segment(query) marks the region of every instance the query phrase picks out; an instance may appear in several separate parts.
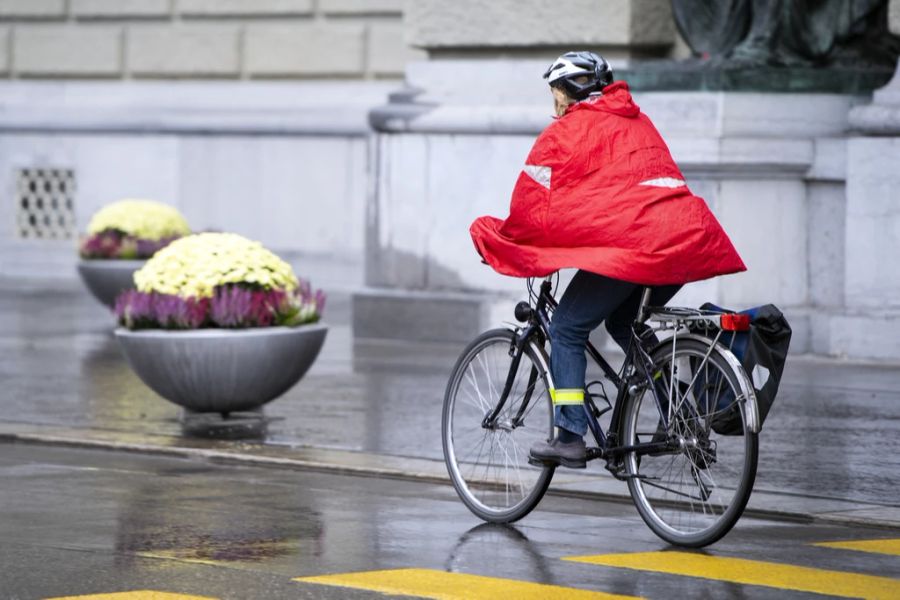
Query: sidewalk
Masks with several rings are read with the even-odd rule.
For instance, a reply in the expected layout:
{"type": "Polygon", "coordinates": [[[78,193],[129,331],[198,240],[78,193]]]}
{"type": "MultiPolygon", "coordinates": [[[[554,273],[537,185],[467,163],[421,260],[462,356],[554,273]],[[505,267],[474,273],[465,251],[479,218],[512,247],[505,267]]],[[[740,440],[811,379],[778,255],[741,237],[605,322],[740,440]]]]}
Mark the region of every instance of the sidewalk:
{"type": "MultiPolygon", "coordinates": [[[[210,460],[447,481],[440,440],[441,405],[446,378],[461,348],[457,345],[412,344],[377,340],[354,341],[350,327],[350,302],[347,293],[331,293],[325,317],[331,329],[322,353],[310,373],[289,394],[267,406],[263,428],[239,422],[231,431],[218,431],[216,440],[204,435],[204,422],[193,422],[187,433],[178,407],[158,398],[128,369],[112,335],[113,319],[76,284],[32,285],[15,290],[11,281],[0,281],[0,440],[85,446],[206,458],[210,460]]],[[[758,481],[748,509],[750,514],[900,528],[900,367],[851,364],[798,357],[789,362],[780,396],[762,434],[758,481]]],[[[627,499],[627,486],[609,477],[599,463],[583,474],[558,470],[552,489],[554,493],[627,499]]]]}

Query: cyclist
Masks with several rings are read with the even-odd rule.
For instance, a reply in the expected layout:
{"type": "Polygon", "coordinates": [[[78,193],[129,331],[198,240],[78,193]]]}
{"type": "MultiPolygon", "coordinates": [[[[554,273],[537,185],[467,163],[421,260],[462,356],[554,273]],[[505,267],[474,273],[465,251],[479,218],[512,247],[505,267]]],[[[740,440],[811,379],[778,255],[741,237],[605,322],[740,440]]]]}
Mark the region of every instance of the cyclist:
{"type": "Polygon", "coordinates": [[[479,217],[469,229],[480,256],[499,273],[519,277],[543,277],[565,267],[578,269],[559,303],[551,322],[551,371],[555,388],[550,392],[555,409],[556,439],[534,445],[530,454],[540,461],[575,468],[585,468],[587,419],[584,406],[586,360],[584,349],[590,332],[604,322],[613,339],[625,350],[639,305],[642,286],[653,286],[651,305],[665,305],[685,283],[745,270],[742,260],[703,199],[692,194],[656,128],[633,101],[626,82],[615,82],[608,62],[593,52],[569,52],[556,59],[544,74],[554,98],[556,118],[538,137],[513,190],[509,218],[479,217]]]}

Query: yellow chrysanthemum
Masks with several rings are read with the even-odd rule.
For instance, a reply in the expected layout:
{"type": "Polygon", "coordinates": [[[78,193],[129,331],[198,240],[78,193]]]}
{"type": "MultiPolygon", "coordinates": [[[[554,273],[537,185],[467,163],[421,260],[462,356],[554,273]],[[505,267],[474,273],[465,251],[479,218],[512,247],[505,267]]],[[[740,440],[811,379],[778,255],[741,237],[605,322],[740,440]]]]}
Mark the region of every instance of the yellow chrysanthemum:
{"type": "Polygon", "coordinates": [[[228,284],[249,283],[268,289],[293,289],[297,283],[297,278],[290,265],[258,243],[232,233],[202,233],[181,238],[156,253],[133,277],[138,291],[173,294],[183,297],[212,297],[216,287],[228,284]]]}
{"type": "Polygon", "coordinates": [[[166,238],[188,235],[190,231],[188,223],[178,210],[168,205],[154,201],[129,199],[112,203],[99,210],[92,218],[88,226],[88,234],[93,235],[108,230],[117,230],[137,238],[156,241],[166,238]]]}

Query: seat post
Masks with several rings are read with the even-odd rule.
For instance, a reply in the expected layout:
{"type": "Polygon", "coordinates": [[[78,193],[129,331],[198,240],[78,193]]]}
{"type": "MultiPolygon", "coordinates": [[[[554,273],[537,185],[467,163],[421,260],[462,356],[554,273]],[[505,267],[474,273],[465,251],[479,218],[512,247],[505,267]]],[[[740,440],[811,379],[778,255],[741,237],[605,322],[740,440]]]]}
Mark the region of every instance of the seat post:
{"type": "Polygon", "coordinates": [[[646,320],[648,316],[646,312],[649,305],[652,288],[648,286],[643,289],[643,290],[638,312],[637,317],[637,322],[642,323],[646,320]]]}

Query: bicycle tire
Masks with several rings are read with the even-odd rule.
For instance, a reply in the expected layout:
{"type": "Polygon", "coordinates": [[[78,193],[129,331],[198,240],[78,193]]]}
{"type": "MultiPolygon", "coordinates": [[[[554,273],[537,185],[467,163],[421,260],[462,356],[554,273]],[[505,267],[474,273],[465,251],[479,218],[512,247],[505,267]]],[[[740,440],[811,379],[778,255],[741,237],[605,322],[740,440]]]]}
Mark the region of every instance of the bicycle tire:
{"type": "Polygon", "coordinates": [[[531,444],[553,438],[553,412],[545,369],[547,362],[542,350],[530,343],[525,347],[512,389],[493,429],[483,427],[482,422],[489,409],[495,407],[512,364],[511,350],[516,334],[508,329],[495,329],[484,333],[470,343],[460,356],[449,379],[444,399],[442,421],[442,439],[445,462],[454,487],[463,503],[479,518],[492,523],[511,523],[527,515],[541,500],[553,476],[554,467],[534,467],[527,462],[531,444]],[[523,423],[514,427],[511,422],[527,395],[529,399],[523,423]],[[531,394],[526,394],[532,377],[531,394]]]}
{"type": "MultiPolygon", "coordinates": [[[[750,432],[742,410],[743,436],[721,436],[711,429],[710,422],[717,409],[717,401],[729,392],[732,398],[741,398],[741,379],[747,376],[725,358],[725,349],[717,345],[709,352],[711,343],[693,339],[673,338],[661,343],[652,353],[657,392],[662,396],[666,411],[670,406],[670,396],[674,396],[675,402],[669,413],[670,422],[665,433],[669,440],[678,440],[678,450],[638,457],[634,451],[625,455],[625,463],[629,492],[640,515],[654,533],[671,544],[695,548],[706,546],[720,539],[729,532],[743,513],[753,488],[758,460],[758,434],[750,432]]],[[[662,420],[652,393],[646,390],[628,398],[623,422],[624,444],[662,440],[662,420]]]]}

